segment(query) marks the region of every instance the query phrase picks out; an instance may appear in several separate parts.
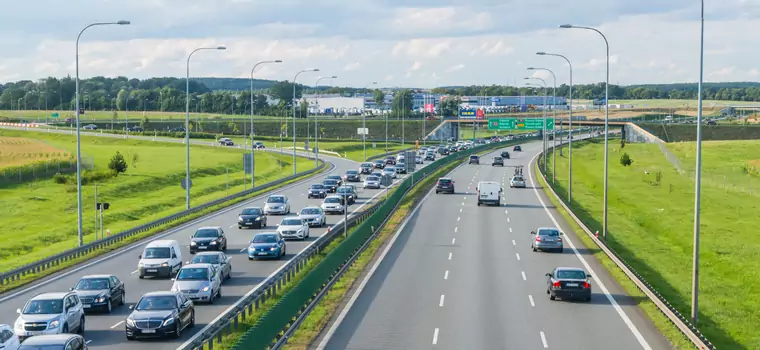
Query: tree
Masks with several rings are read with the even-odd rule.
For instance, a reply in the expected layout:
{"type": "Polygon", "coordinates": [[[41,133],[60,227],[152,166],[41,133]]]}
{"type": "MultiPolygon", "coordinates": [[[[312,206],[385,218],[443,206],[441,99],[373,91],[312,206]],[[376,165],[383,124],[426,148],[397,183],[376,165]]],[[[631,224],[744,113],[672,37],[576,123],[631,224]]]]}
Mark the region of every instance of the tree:
{"type": "Polygon", "coordinates": [[[624,166],[624,167],[632,165],[633,161],[627,153],[625,153],[621,156],[620,160],[620,164],[624,166]]]}
{"type": "Polygon", "coordinates": [[[151,123],[150,122],[149,118],[146,116],[141,120],[140,124],[140,128],[141,127],[146,130],[149,128],[151,123]]]}
{"type": "Polygon", "coordinates": [[[382,110],[383,105],[384,107],[385,94],[382,90],[376,89],[373,93],[374,100],[378,109],[382,110]]]}
{"type": "Polygon", "coordinates": [[[444,98],[441,104],[441,115],[445,117],[448,116],[454,116],[458,115],[459,111],[459,107],[461,103],[461,98],[457,97],[450,97],[448,98],[444,98]]]}
{"type": "Polygon", "coordinates": [[[308,115],[309,105],[307,101],[306,100],[302,100],[299,105],[299,113],[297,116],[300,118],[306,118],[308,115]]]}
{"type": "Polygon", "coordinates": [[[126,161],[122,154],[118,150],[115,155],[111,157],[108,167],[110,170],[117,174],[126,172],[128,166],[126,161]]]}
{"type": "Polygon", "coordinates": [[[296,84],[295,97],[293,94],[293,86],[294,84],[287,81],[282,81],[274,84],[270,89],[271,95],[275,98],[280,100],[285,103],[286,106],[291,106],[294,99],[300,98],[303,88],[301,85],[296,84]]]}
{"type": "Polygon", "coordinates": [[[411,91],[405,89],[396,93],[393,99],[391,108],[393,113],[396,117],[408,115],[412,107],[412,95],[411,91]]]}

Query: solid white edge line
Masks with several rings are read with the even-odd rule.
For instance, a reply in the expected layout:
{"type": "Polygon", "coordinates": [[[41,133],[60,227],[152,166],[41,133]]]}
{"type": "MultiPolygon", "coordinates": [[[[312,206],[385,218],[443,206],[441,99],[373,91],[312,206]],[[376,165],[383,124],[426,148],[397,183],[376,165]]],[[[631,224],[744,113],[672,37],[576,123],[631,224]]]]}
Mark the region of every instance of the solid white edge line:
{"type": "Polygon", "coordinates": [[[535,303],[533,298],[532,295],[528,295],[529,299],[529,301],[532,307],[535,307],[535,303]]]}
{"type": "Polygon", "coordinates": [[[444,280],[447,280],[448,279],[449,271],[450,270],[446,270],[444,274],[444,280]]]}
{"type": "Polygon", "coordinates": [[[434,331],[433,337],[432,344],[435,345],[437,344],[439,332],[439,328],[435,328],[434,331]]]}
{"type": "Polygon", "coordinates": [[[521,271],[522,278],[524,281],[528,279],[527,278],[526,275],[524,271],[521,271]]]}
{"type": "Polygon", "coordinates": [[[125,322],[123,319],[122,321],[120,321],[114,325],[109,328],[113,329],[119,326],[125,322]]]}
{"type": "Polygon", "coordinates": [[[548,345],[546,340],[545,333],[542,331],[540,331],[540,337],[544,348],[548,348],[548,345]]]}
{"type": "Polygon", "coordinates": [[[442,294],[440,297],[439,303],[439,307],[443,307],[444,305],[445,295],[442,294]]]}
{"type": "MultiPolygon", "coordinates": [[[[637,340],[644,350],[652,350],[651,347],[643,336],[614,298],[612,296],[609,291],[600,279],[595,279],[595,282],[599,287],[615,310],[637,340]]],[[[541,197],[536,187],[532,171],[532,164],[539,154],[537,154],[530,160],[528,168],[529,178],[535,194],[545,211],[556,227],[561,227],[541,197]]],[[[587,270],[592,276],[599,276],[590,266],[582,255],[579,253],[574,244],[566,235],[565,240],[570,246],[576,256],[587,270]]]]}

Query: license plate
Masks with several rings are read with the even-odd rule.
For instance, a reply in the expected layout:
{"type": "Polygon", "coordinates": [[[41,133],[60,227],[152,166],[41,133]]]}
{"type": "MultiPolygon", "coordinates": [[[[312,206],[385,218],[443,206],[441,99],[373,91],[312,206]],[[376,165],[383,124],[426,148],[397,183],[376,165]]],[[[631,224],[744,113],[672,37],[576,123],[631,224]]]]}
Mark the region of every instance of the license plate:
{"type": "Polygon", "coordinates": [[[83,308],[90,308],[93,306],[90,304],[83,304],[83,308]]]}
{"type": "Polygon", "coordinates": [[[209,247],[205,246],[199,246],[198,249],[206,249],[209,247]]]}
{"type": "Polygon", "coordinates": [[[577,283],[567,283],[566,286],[571,287],[577,287],[580,285],[577,283]]]}
{"type": "Polygon", "coordinates": [[[150,272],[156,272],[159,270],[155,269],[148,269],[145,271],[150,272]]]}
{"type": "Polygon", "coordinates": [[[269,253],[265,252],[259,252],[258,255],[266,255],[269,253]]]}
{"type": "Polygon", "coordinates": [[[29,337],[34,336],[40,335],[43,333],[41,332],[25,332],[27,337],[28,335],[29,337]]]}
{"type": "Polygon", "coordinates": [[[150,329],[146,329],[141,331],[143,332],[141,333],[150,334],[156,333],[156,330],[150,329]]]}

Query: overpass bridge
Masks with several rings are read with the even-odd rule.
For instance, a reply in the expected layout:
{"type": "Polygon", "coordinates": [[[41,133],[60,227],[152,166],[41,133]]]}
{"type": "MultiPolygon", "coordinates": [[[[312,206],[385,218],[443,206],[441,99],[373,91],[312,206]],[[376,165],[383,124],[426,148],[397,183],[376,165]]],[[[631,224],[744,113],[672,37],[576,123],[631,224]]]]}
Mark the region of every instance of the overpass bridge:
{"type": "MultiPolygon", "coordinates": [[[[488,124],[489,119],[468,119],[446,118],[426,136],[426,140],[443,140],[451,138],[456,138],[460,133],[459,131],[461,126],[472,126],[473,124],[486,129],[488,124]]],[[[573,120],[573,127],[592,126],[604,126],[605,124],[603,120],[573,120]]],[[[610,120],[609,123],[610,128],[623,128],[631,122],[624,121],[610,120]]],[[[564,126],[568,125],[567,117],[566,119],[557,118],[557,123],[555,126],[564,126]]],[[[520,118],[524,120],[529,118],[520,118]]]]}

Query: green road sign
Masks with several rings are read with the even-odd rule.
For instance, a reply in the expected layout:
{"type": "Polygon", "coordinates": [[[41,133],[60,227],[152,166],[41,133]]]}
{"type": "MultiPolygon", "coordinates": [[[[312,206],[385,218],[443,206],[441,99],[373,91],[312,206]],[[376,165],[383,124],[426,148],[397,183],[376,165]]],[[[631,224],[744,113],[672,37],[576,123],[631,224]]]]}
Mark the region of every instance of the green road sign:
{"type": "Polygon", "coordinates": [[[59,117],[59,113],[52,113],[52,117],[54,118],[58,118],[59,117]]]}
{"type": "MultiPolygon", "coordinates": [[[[542,130],[544,127],[543,123],[544,119],[542,118],[491,118],[488,123],[488,130],[542,130]]],[[[554,129],[554,124],[553,119],[547,119],[547,129],[554,129]]]]}

